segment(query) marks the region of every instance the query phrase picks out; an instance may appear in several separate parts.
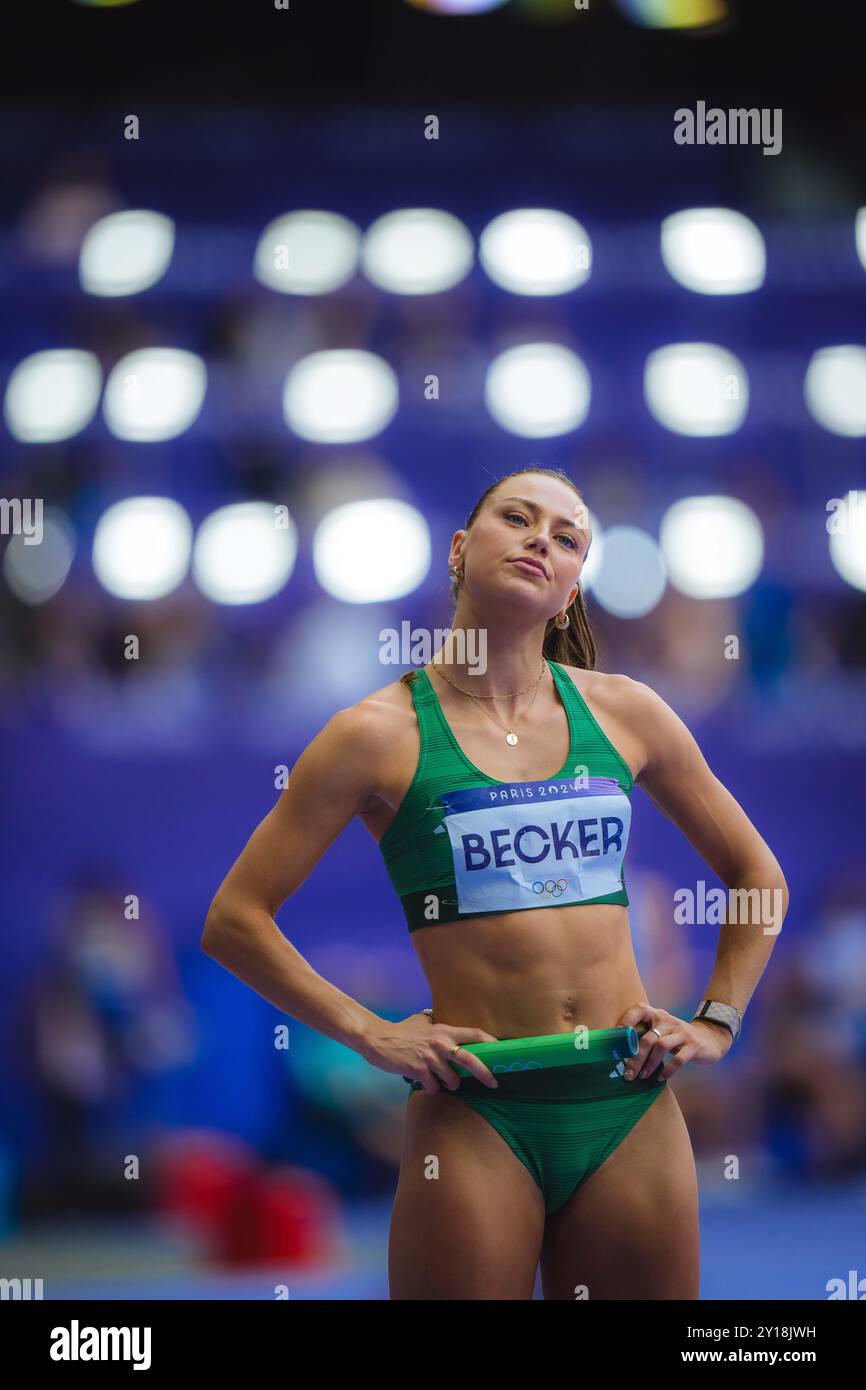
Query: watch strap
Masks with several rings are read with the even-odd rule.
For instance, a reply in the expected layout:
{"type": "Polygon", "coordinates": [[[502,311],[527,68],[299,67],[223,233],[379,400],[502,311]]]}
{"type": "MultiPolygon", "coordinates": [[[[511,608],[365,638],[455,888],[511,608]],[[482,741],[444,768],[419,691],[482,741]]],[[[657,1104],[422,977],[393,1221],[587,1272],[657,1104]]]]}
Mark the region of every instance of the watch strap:
{"type": "Polygon", "coordinates": [[[742,1019],[737,1009],[731,1005],[709,999],[704,999],[700,1003],[691,1021],[698,1021],[705,1020],[718,1023],[728,1028],[732,1036],[732,1042],[736,1042],[739,1035],[742,1023],[742,1019]]]}

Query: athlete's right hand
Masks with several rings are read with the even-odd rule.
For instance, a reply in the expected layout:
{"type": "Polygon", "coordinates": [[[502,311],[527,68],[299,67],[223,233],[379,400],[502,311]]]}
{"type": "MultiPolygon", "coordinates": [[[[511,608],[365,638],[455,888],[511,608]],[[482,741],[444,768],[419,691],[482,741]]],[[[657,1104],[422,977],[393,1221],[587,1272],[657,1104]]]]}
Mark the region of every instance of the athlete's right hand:
{"type": "MultiPolygon", "coordinates": [[[[428,1015],[422,1013],[411,1016],[395,1024],[383,1020],[365,1040],[360,1054],[371,1064],[388,1073],[398,1074],[420,1082],[425,1092],[432,1094],[442,1089],[457,1091],[462,1078],[450,1063],[450,1054],[456,1044],[498,1041],[491,1034],[479,1029],[432,1023],[428,1015]]],[[[498,1087],[498,1082],[487,1066],[471,1052],[459,1051],[453,1059],[492,1089],[498,1087]]]]}

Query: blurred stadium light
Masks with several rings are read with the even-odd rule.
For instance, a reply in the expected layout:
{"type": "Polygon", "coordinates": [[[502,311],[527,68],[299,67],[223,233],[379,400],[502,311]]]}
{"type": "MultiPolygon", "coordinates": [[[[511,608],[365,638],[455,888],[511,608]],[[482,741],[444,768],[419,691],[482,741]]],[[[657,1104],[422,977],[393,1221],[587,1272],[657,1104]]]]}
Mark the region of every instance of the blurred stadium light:
{"type": "Polygon", "coordinates": [[[298,436],[320,443],[347,443],[365,440],[383,431],[394,417],[399,404],[399,390],[396,376],[391,366],[382,358],[368,351],[353,349],[341,349],[314,353],[300,360],[291,370],[286,379],[283,396],[283,410],[286,423],[298,436]]]}
{"type": "Polygon", "coordinates": [[[169,347],[139,349],[126,355],[113,367],[106,384],[103,410],[106,424],[119,439],[140,442],[171,439],[187,431],[201,410],[207,385],[207,369],[201,358],[185,349],[169,347]]]}
{"type": "Polygon", "coordinates": [[[704,599],[728,598],[741,594],[753,584],[761,570],[763,559],[763,535],[760,523],[752,509],[738,499],[720,496],[682,498],[665,512],[660,525],[660,543],[670,583],[689,596],[704,599]]]}
{"type": "Polygon", "coordinates": [[[175,239],[175,227],[172,219],[154,211],[137,210],[113,213],[99,220],[89,229],[82,243],[79,264],[79,278],[83,290],[93,295],[115,297],[140,293],[159,281],[170,265],[175,239]]]}
{"type": "Polygon", "coordinates": [[[188,570],[192,543],[192,524],[186,511],[176,500],[166,497],[134,497],[115,503],[100,518],[95,531],[93,546],[93,568],[103,587],[117,597],[140,600],[160,598],[172,592],[182,581],[188,570]]]}
{"type": "Polygon", "coordinates": [[[318,581],[329,594],[350,603],[372,603],[397,598],[416,589],[429,571],[431,550],[429,529],[423,516],[413,506],[396,499],[369,499],[334,508],[318,525],[313,542],[314,564],[318,581]]]}
{"type": "Polygon", "coordinates": [[[507,349],[490,363],[485,388],[485,401],[492,417],[505,429],[524,438],[545,438],[567,434],[579,427],[586,418],[590,408],[591,384],[588,372],[582,360],[568,348],[554,343],[535,342],[507,349]]]}
{"type": "Polygon", "coordinates": [[[662,258],[671,275],[687,288],[702,294],[742,294],[758,289],[764,283],[766,259],[765,245],[759,230],[751,219],[730,209],[685,209],[664,219],[661,231],[662,258]]]}
{"type": "Polygon", "coordinates": [[[254,274],[262,284],[281,293],[311,295],[329,294],[339,289],[351,279],[357,270],[361,237],[360,229],[349,219],[333,212],[318,210],[297,210],[273,219],[264,229],[257,244],[254,261],[254,274]]]}
{"type": "Polygon", "coordinates": [[[368,279],[382,289],[396,294],[419,295],[443,293],[461,282],[470,271],[474,258],[474,242],[464,224],[452,214],[436,209],[402,209],[383,215],[374,222],[364,237],[361,254],[363,270],[368,279]]]}
{"type": "Polygon", "coordinates": [[[193,576],[201,591],[213,601],[225,604],[243,604],[261,602],[273,596],[285,586],[293,571],[297,550],[297,529],[288,513],[262,502],[245,502],[226,505],[210,514],[201,524],[195,538],[192,557],[193,576]]]}
{"type": "Polygon", "coordinates": [[[805,400],[814,419],[826,429],[846,437],[858,437],[866,435],[866,347],[860,345],[831,346],[817,350],[809,362],[804,384],[805,400]]]}
{"type": "Polygon", "coordinates": [[[590,277],[592,249],[588,233],[576,219],[556,209],[516,209],[501,214],[485,227],[479,239],[479,260],[490,278],[499,286],[515,294],[542,296],[566,294],[582,285],[590,277]]]}
{"type": "Polygon", "coordinates": [[[730,351],[710,343],[680,343],[653,350],[645,364],[644,385],[646,403],[657,420],[668,429],[684,435],[707,436],[731,433],[741,427],[747,411],[749,398],[748,382],[743,364],[730,351]]]}
{"type": "Polygon", "coordinates": [[[98,360],[93,353],[79,349],[45,349],[30,356],[18,364],[9,377],[4,400],[4,417],[10,433],[19,441],[31,443],[48,443],[66,439],[85,429],[97,411],[103,378],[98,360]]]}
{"type": "Polygon", "coordinates": [[[619,618],[636,619],[650,613],[660,601],[666,586],[666,569],[659,547],[653,538],[640,528],[626,525],[616,525],[606,530],[600,567],[592,586],[593,596],[603,609],[619,618]]]}

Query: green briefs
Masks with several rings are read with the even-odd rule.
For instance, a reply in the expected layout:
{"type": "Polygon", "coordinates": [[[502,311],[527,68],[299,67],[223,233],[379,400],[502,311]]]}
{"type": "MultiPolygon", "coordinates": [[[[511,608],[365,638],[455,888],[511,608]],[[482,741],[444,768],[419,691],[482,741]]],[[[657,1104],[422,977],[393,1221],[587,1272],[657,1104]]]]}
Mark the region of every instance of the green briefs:
{"type": "MultiPolygon", "coordinates": [[[[646,1078],[627,1081],[622,1077],[623,1063],[611,1057],[599,1062],[581,1062],[569,1066],[497,1073],[498,1089],[493,1090],[472,1076],[462,1076],[457,1092],[442,1092],[474,1108],[497,1131],[529,1171],[544,1196],[546,1214],[553,1215],[616,1148],[668,1084],[657,1077],[666,1059],[646,1078]]],[[[419,1082],[405,1078],[413,1091],[423,1089],[419,1082]]]]}

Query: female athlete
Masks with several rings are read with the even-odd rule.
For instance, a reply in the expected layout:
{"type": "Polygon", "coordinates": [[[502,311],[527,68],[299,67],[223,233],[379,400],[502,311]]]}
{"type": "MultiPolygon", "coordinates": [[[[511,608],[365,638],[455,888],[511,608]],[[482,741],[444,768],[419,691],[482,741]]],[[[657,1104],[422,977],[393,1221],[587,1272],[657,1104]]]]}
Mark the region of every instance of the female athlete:
{"type": "Polygon", "coordinates": [[[777,860],[735,799],[715,777],[683,722],[651,688],[624,675],[600,673],[579,581],[592,536],[580,493],[564,472],[533,466],[502,477],[483,495],[451,542],[449,567],[456,607],[449,637],[430,663],[334,714],[297,760],[286,789],[253,834],[212,900],[201,947],[286,1014],[356,1050],[369,1063],[409,1084],[403,1152],[390,1230],[389,1275],[393,1300],[530,1300],[539,1266],[544,1299],[688,1300],[700,1296],[696,1165],[683,1116],[669,1082],[686,1064],[715,1065],[730,1051],[787,909],[787,885],[777,860]],[[383,1019],[318,975],[277,928],[274,916],[354,815],[377,841],[431,991],[432,1009],[394,1023],[383,1019]],[[765,901],[764,889],[785,907],[772,927],[731,910],[718,938],[715,966],[692,1019],[678,1018],[647,999],[631,943],[624,864],[635,782],[679,829],[729,890],[729,903],[765,901]]]}

